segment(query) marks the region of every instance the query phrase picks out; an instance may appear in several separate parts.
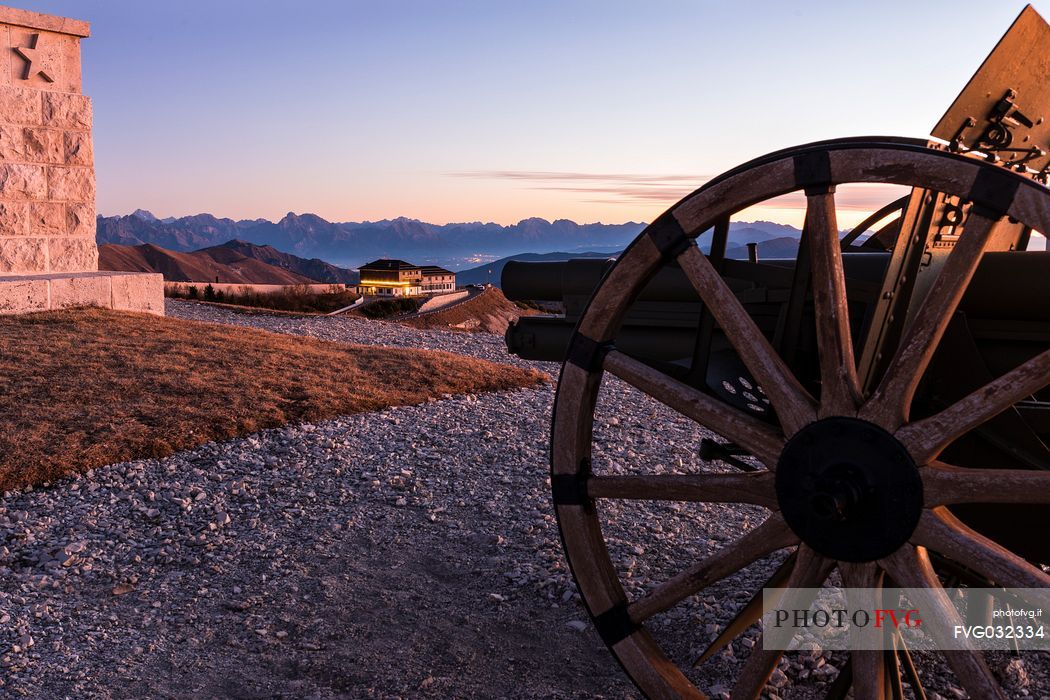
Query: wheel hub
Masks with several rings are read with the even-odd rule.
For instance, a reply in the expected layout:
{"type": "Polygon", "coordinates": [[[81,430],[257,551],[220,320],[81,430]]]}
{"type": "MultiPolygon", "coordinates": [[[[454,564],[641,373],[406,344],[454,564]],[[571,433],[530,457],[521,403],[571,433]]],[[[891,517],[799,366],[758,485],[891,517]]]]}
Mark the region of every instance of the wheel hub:
{"type": "Polygon", "coordinates": [[[780,457],[775,477],[775,486],[781,512],[787,523],[804,543],[823,555],[838,560],[856,562],[870,561],[889,555],[909,539],[917,526],[923,506],[922,484],[916,465],[903,445],[890,434],[874,424],[854,418],[834,417],[817,421],[803,428],[788,441],[780,457]]]}

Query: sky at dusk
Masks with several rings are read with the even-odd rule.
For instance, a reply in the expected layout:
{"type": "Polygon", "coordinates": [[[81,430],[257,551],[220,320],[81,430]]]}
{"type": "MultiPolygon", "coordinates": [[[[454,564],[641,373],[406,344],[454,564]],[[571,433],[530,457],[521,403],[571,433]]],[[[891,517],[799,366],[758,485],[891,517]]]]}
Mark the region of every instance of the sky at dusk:
{"type": "MultiPolygon", "coordinates": [[[[788,146],[831,137],[876,134],[924,137],[1021,9],[1023,1],[936,0],[920,2],[738,2],[496,1],[208,0],[27,0],[15,6],[91,21],[92,37],[83,41],[84,91],[94,99],[99,213],[113,215],[144,207],[163,217],[207,212],[235,218],[279,218],[288,211],[309,212],[340,222],[408,216],[435,223],[482,220],[507,224],[532,216],[606,222],[649,221],[706,179],[757,155],[788,146]]],[[[851,226],[892,194],[870,188],[853,188],[840,195],[840,225],[851,226]]],[[[740,216],[800,224],[802,213],[796,197],[740,216]]],[[[1047,17],[1050,5],[1034,4],[1047,17]]]]}

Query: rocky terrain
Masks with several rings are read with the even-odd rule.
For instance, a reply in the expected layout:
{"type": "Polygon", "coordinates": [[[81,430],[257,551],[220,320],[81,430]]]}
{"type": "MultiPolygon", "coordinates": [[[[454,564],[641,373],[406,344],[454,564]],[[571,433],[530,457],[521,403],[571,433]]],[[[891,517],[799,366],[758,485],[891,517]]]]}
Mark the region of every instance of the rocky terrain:
{"type": "Polygon", "coordinates": [[[502,337],[509,324],[527,312],[508,300],[498,288],[490,287],[472,298],[449,307],[407,318],[401,321],[407,325],[418,328],[442,329],[449,328],[492,334],[502,337]]]}
{"type": "MultiPolygon", "coordinates": [[[[0,698],[359,698],[432,697],[538,698],[635,697],[635,691],[592,630],[565,567],[548,497],[547,441],[553,386],[507,393],[450,397],[427,404],[271,430],[242,439],[210,444],[161,460],[137,460],[34,490],[3,495],[0,512],[0,698]]],[[[762,522],[758,507],[609,503],[601,511],[610,548],[630,592],[636,594],[762,522]]],[[[613,473],[640,464],[657,473],[711,470],[695,456],[702,429],[617,382],[606,383],[596,413],[596,465],[613,473]]],[[[247,314],[216,307],[169,301],[168,314],[353,342],[442,349],[507,362],[499,336],[410,329],[402,325],[351,319],[247,314]]],[[[687,666],[769,571],[760,563],[653,621],[652,629],[680,664],[687,666]]],[[[770,681],[769,698],[820,697],[842,657],[790,655],[770,681]]],[[[744,638],[693,673],[696,680],[716,696],[723,695],[754,639],[744,638]]],[[[996,659],[1014,697],[1046,697],[1045,655],[1032,655],[1025,664],[996,659]]],[[[942,698],[958,697],[946,679],[935,683],[942,698]]]]}

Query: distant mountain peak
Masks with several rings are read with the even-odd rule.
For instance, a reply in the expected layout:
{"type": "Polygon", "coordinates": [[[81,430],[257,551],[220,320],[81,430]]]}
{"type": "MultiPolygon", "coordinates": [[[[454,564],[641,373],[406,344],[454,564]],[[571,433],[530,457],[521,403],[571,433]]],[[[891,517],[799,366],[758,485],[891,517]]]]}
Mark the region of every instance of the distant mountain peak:
{"type": "Polygon", "coordinates": [[[148,222],[157,222],[158,218],[150,211],[139,208],[132,212],[131,216],[133,216],[148,222]]]}
{"type": "Polygon", "coordinates": [[[315,214],[306,212],[299,214],[293,212],[289,212],[277,222],[277,225],[285,227],[304,225],[309,226],[324,225],[328,225],[330,222],[315,214]]]}

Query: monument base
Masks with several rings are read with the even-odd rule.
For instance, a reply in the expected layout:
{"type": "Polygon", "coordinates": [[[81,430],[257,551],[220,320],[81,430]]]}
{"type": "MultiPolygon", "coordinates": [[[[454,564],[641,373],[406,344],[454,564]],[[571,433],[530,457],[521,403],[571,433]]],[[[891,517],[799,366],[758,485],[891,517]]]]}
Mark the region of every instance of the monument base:
{"type": "Polygon", "coordinates": [[[86,306],[164,315],[164,298],[163,275],[156,273],[94,271],[90,272],[56,273],[36,275],[0,276],[0,314],[18,314],[86,306]]]}

